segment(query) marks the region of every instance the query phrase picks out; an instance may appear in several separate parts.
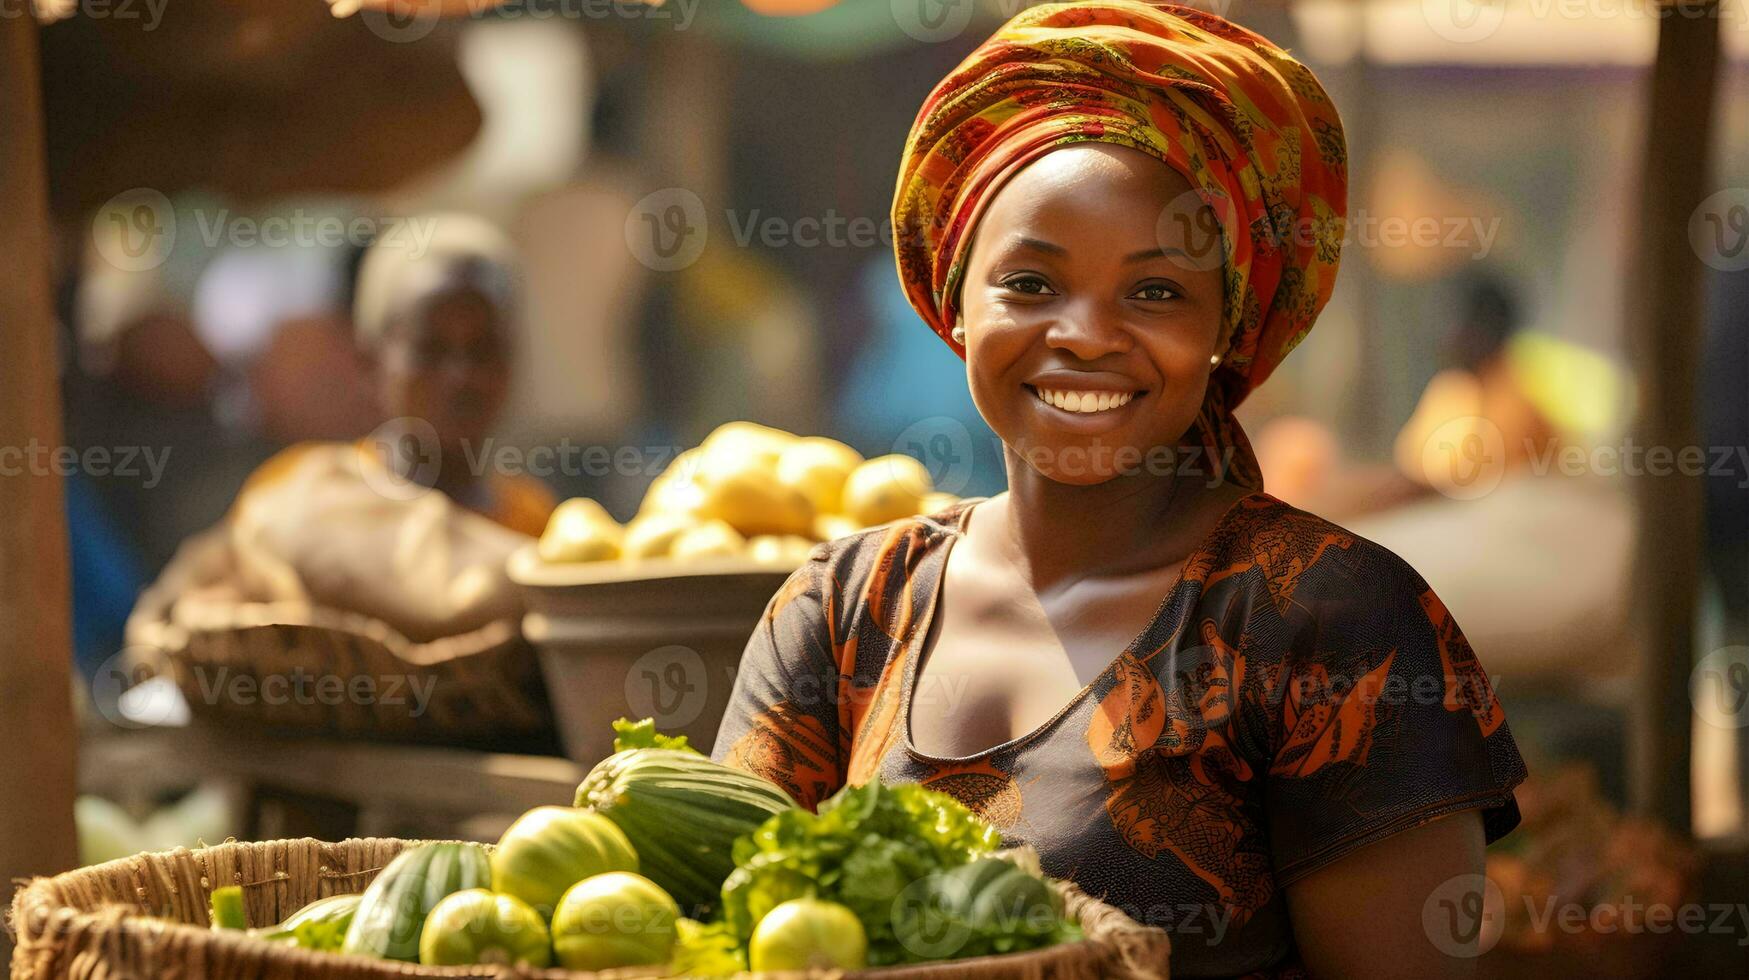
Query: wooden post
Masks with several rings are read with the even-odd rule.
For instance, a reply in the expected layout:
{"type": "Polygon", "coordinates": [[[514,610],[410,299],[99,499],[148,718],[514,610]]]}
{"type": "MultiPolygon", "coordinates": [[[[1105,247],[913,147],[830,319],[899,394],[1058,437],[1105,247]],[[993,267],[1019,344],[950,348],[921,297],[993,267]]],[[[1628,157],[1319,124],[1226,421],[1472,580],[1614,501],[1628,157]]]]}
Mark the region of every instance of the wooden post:
{"type": "MultiPolygon", "coordinates": [[[[69,569],[62,487],[51,458],[29,453],[35,445],[47,451],[61,444],[60,407],[50,275],[50,248],[36,23],[31,16],[0,17],[0,256],[6,257],[7,273],[0,277],[0,454],[0,592],[0,881],[9,903],[14,879],[64,871],[77,865],[72,809],[75,790],[75,727],[72,715],[69,569]]],[[[0,940],[0,961],[10,960],[11,934],[0,940]]]]}
{"type": "MultiPolygon", "coordinates": [[[[1709,195],[1708,172],[1719,44],[1716,2],[1698,16],[1693,3],[1663,11],[1645,125],[1638,228],[1630,250],[1631,262],[1625,307],[1630,346],[1639,369],[1641,404],[1637,436],[1643,447],[1680,448],[1699,444],[1693,403],[1703,318],[1703,266],[1689,240],[1688,227],[1693,210],[1709,195]]],[[[1637,812],[1658,818],[1679,834],[1691,833],[1691,734],[1694,715],[1689,690],[1703,554],[1703,501],[1700,480],[1676,474],[1638,476],[1636,482],[1640,527],[1633,596],[1640,606],[1642,657],[1631,744],[1631,803],[1637,812]]]]}

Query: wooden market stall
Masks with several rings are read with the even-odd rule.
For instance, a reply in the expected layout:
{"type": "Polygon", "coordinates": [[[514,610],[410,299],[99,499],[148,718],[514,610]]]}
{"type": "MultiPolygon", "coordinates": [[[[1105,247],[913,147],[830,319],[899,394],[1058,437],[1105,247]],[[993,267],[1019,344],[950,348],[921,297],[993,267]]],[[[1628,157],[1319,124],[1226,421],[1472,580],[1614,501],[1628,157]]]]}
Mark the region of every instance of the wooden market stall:
{"type": "MultiPolygon", "coordinates": [[[[75,72],[39,72],[40,30],[29,18],[0,18],[0,254],[14,257],[13,274],[0,280],[0,446],[57,445],[61,439],[50,267],[54,246],[51,195],[63,219],[73,219],[120,190],[144,184],[164,190],[209,183],[253,196],[306,188],[378,190],[465,146],[480,121],[455,73],[434,66],[442,47],[393,44],[355,31],[351,48],[336,43],[330,56],[348,70],[322,73],[307,54],[260,74],[294,118],[277,117],[270,132],[258,123],[260,108],[220,105],[231,153],[200,152],[162,160],[160,173],[144,178],[132,167],[153,159],[161,128],[198,122],[212,104],[115,103],[78,117],[45,141],[44,110],[72,101],[103,104],[102,80],[75,72]],[[414,58],[443,85],[418,89],[442,112],[421,113],[418,126],[406,129],[405,68],[381,67],[393,57],[414,58]],[[326,144],[264,170],[254,162],[318,129],[307,122],[318,106],[330,124],[326,144]],[[396,96],[366,103],[317,90],[318,83],[384,92],[393,79],[396,96]],[[417,130],[420,145],[384,145],[385,135],[417,130]],[[40,92],[39,76],[65,91],[40,92]],[[352,69],[363,62],[374,67],[362,78],[352,69]]],[[[72,820],[77,739],[71,707],[68,566],[60,477],[46,471],[0,481],[0,637],[0,881],[62,871],[77,864],[72,820]]],[[[1640,440],[1649,445],[1686,446],[1698,442],[1692,399],[1699,353],[1704,267],[1688,244],[1688,217],[1706,192],[1719,61],[1718,16],[1661,17],[1657,57],[1649,76],[1638,224],[1624,301],[1641,381],[1640,440]]],[[[1637,488],[1640,523],[1637,596],[1644,602],[1641,698],[1631,734],[1633,806],[1685,835],[1690,828],[1690,680],[1700,579],[1702,529],[1699,484],[1688,479],[1641,477],[1637,488]]],[[[576,778],[568,763],[526,770],[508,761],[493,785],[504,794],[531,801],[576,778]]],[[[421,775],[404,781],[440,784],[470,770],[457,756],[397,749],[398,764],[421,775]]],[[[134,75],[177,71],[150,34],[129,39],[126,58],[164,63],[134,75]]],[[[328,19],[319,3],[268,5],[313,38],[319,28],[307,8],[328,19]]],[[[213,85],[210,75],[195,72],[184,79],[198,90],[213,85]]],[[[178,744],[165,736],[141,742],[140,752],[178,744]]],[[[124,752],[104,757],[120,764],[150,756],[124,752]]],[[[221,4],[204,3],[192,9],[221,18],[221,4]]],[[[373,763],[359,761],[352,781],[373,763]]],[[[247,743],[267,752],[274,742],[247,743]]]]}

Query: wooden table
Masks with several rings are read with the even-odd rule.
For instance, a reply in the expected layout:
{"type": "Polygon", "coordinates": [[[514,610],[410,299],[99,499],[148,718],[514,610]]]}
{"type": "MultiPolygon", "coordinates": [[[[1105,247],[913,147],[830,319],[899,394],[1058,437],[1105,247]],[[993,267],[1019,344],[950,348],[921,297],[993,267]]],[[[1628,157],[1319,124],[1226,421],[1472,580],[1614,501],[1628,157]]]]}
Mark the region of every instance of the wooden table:
{"type": "Polygon", "coordinates": [[[88,730],[81,742],[80,790],[116,799],[159,795],[205,782],[218,782],[232,793],[242,819],[237,834],[254,840],[307,836],[336,840],[351,836],[398,836],[494,839],[517,814],[541,804],[570,804],[584,768],[563,758],[266,734],[197,724],[184,727],[129,730],[110,728],[88,730]]]}

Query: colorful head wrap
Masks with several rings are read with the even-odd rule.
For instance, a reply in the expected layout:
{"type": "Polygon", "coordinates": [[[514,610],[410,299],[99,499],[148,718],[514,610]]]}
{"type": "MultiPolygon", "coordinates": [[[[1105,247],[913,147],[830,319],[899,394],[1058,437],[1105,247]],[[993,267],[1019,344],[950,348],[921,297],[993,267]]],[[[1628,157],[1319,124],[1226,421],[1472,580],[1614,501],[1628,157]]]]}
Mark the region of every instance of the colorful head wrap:
{"type": "Polygon", "coordinates": [[[1121,144],[1149,153],[1182,173],[1220,222],[1225,291],[1224,353],[1196,426],[1202,443],[1235,482],[1262,487],[1254,457],[1231,412],[1306,335],[1335,284],[1346,206],[1346,145],[1338,113],[1311,71],[1266,39],[1214,15],[1181,6],[1130,0],[1090,0],[1032,7],[1010,20],[931,91],[914,123],[898,178],[892,215],[899,274],[910,301],[927,323],[963,357],[965,349],[951,339],[967,253],[980,213],[1008,177],[1057,146],[1088,141],[1121,144]]]}

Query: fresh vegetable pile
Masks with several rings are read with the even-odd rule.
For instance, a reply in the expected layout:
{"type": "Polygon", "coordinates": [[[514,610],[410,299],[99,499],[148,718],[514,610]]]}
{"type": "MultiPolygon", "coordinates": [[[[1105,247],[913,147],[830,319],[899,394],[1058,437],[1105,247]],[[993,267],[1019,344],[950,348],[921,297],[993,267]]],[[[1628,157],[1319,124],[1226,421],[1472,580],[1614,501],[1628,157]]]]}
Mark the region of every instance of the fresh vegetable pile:
{"type": "MultiPolygon", "coordinates": [[[[401,852],[362,894],[320,899],[274,926],[249,930],[257,938],[306,948],[437,965],[502,964],[587,970],[654,965],[670,975],[721,976],[746,971],[859,968],[1023,951],[1080,938],[1030,851],[998,853],[998,832],[951,797],[913,785],[868,784],[844,789],[809,813],[764,779],[712,763],[680,738],[659,735],[648,720],[616,723],[615,752],[584,777],[573,807],[541,806],[517,819],[494,849],[460,842],[426,843],[401,852]]],[[[214,928],[247,928],[239,889],[216,889],[212,898],[214,928]]]]}

